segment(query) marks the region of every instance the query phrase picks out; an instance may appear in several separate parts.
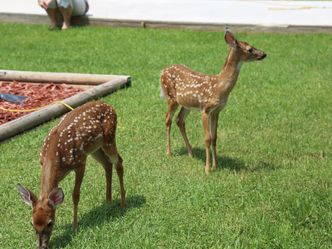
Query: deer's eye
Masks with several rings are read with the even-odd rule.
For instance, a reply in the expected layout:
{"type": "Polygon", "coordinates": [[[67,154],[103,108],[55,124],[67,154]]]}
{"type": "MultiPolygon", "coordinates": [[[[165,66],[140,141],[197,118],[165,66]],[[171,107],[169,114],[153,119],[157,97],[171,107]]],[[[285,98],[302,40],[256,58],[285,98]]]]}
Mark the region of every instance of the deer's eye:
{"type": "Polygon", "coordinates": [[[253,48],[251,48],[247,50],[249,51],[247,52],[252,53],[253,52],[253,48]]]}

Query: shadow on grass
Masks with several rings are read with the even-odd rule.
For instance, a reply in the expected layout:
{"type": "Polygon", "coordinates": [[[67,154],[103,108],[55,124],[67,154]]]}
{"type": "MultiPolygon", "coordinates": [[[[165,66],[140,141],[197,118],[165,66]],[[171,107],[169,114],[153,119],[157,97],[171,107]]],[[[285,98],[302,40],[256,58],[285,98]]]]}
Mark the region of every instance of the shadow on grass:
{"type": "MultiPolygon", "coordinates": [[[[275,170],[279,168],[279,167],[273,164],[267,162],[261,161],[259,161],[253,165],[249,166],[247,165],[241,160],[237,158],[233,158],[225,156],[221,156],[217,155],[217,170],[228,169],[232,171],[248,171],[255,172],[253,171],[271,170],[275,170]]],[[[193,148],[193,152],[194,158],[196,158],[202,161],[204,167],[205,163],[205,149],[199,148],[193,148]]],[[[174,152],[180,155],[187,155],[187,149],[184,147],[179,150],[174,152]]],[[[211,162],[212,160],[212,154],[211,156],[211,162]]]]}
{"type": "MultiPolygon", "coordinates": [[[[101,205],[96,207],[84,215],[78,220],[79,224],[79,230],[83,230],[87,228],[98,226],[104,223],[111,222],[109,221],[115,220],[125,215],[125,213],[132,209],[141,207],[146,201],[145,197],[140,195],[136,195],[138,196],[133,196],[126,199],[126,207],[122,210],[119,205],[119,200],[113,201],[113,204],[105,203],[101,205]]],[[[72,229],[72,224],[70,223],[63,227],[64,232],[59,236],[51,238],[50,244],[50,248],[63,248],[67,246],[71,241],[75,235],[72,229]]]]}

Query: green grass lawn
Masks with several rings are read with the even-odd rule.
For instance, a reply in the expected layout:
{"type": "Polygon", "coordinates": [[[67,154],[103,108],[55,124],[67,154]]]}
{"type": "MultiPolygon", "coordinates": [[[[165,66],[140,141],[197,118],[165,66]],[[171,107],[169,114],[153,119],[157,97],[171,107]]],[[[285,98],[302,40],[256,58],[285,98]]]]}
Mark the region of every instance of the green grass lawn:
{"type": "MultiPolygon", "coordinates": [[[[179,131],[174,124],[172,131],[173,156],[165,156],[165,129],[164,122],[166,103],[159,98],[159,75],[163,68],[174,63],[182,63],[206,73],[218,73],[224,62],[228,49],[223,39],[223,32],[206,32],[98,27],[76,28],[63,32],[48,30],[46,26],[28,25],[0,24],[0,69],[58,72],[69,72],[132,75],[132,87],[117,92],[102,99],[115,107],[118,114],[117,142],[119,150],[124,160],[127,208],[120,211],[118,181],[114,174],[114,203],[110,206],[104,203],[105,181],[103,168],[89,158],[85,178],[82,185],[79,209],[79,231],[76,235],[71,231],[72,213],[71,193],[74,180],[72,173],[60,184],[66,194],[65,203],[58,209],[56,223],[51,241],[51,248],[311,248],[330,248],[332,241],[332,138],[332,34],[276,34],[266,33],[248,34],[244,33],[236,34],[239,40],[244,40],[265,51],[269,56],[263,61],[244,65],[237,84],[230,96],[227,107],[219,116],[218,149],[219,163],[217,172],[207,177],[204,173],[205,149],[200,113],[192,111],[187,120],[187,132],[194,149],[194,158],[189,158],[179,131]]],[[[0,248],[35,248],[34,231],[30,224],[31,209],[21,201],[15,186],[18,181],[38,193],[41,170],[39,162],[39,154],[44,138],[56,123],[57,119],[0,144],[0,151],[0,248]]]]}

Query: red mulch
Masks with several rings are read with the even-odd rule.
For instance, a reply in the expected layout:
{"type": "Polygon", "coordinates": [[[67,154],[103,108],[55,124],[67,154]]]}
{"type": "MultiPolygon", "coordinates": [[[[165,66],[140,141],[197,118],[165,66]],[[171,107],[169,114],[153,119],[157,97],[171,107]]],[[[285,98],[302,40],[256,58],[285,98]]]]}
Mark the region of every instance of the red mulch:
{"type": "MultiPolygon", "coordinates": [[[[16,104],[5,101],[0,98],[0,107],[7,109],[20,110],[26,110],[38,108],[46,106],[55,101],[65,99],[85,90],[80,88],[64,84],[55,84],[51,83],[47,84],[40,84],[22,83],[15,81],[11,82],[0,82],[0,93],[5,93],[14,94],[27,97],[22,104],[16,104]]],[[[32,112],[15,112],[5,111],[0,108],[0,125],[15,119],[22,116],[26,115],[32,112]]]]}

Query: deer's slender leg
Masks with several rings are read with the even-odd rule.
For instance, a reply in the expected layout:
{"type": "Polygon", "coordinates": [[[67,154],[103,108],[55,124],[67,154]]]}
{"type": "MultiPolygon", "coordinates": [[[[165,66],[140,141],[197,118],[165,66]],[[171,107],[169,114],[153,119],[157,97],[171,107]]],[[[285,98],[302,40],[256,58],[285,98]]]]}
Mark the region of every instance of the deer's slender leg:
{"type": "Polygon", "coordinates": [[[124,208],[125,206],[125,197],[124,182],[123,177],[124,171],[122,163],[123,161],[120,155],[118,153],[117,155],[117,162],[114,161],[115,166],[118,176],[120,184],[120,191],[121,199],[120,204],[121,208],[124,208]]]}
{"type": "Polygon", "coordinates": [[[206,155],[206,159],[205,170],[206,175],[209,175],[210,169],[210,153],[211,137],[209,123],[209,114],[207,111],[203,110],[202,113],[202,121],[204,130],[205,138],[206,155]]]}
{"type": "Polygon", "coordinates": [[[185,120],[188,115],[190,112],[191,111],[183,107],[181,107],[181,109],[177,117],[176,121],[179,128],[182,136],[186,145],[188,151],[188,155],[191,157],[193,157],[192,147],[191,146],[188,139],[186,132],[185,124],[185,120]]]}
{"type": "Polygon", "coordinates": [[[171,127],[172,123],[172,119],[176,110],[179,104],[171,100],[168,100],[168,110],[166,114],[166,149],[166,153],[168,156],[171,155],[170,135],[171,127]]]}
{"type": "Polygon", "coordinates": [[[78,205],[80,197],[80,189],[82,181],[84,176],[85,168],[85,159],[80,166],[75,170],[75,184],[74,189],[72,194],[72,198],[74,207],[73,228],[74,231],[77,231],[78,227],[78,221],[77,217],[78,209],[78,205]]]}
{"type": "Polygon", "coordinates": [[[103,151],[104,150],[100,149],[98,150],[92,154],[93,158],[99,162],[101,164],[102,164],[105,171],[106,181],[106,201],[110,203],[112,202],[112,174],[113,166],[110,160],[103,151]]]}
{"type": "Polygon", "coordinates": [[[219,111],[213,111],[215,112],[211,113],[210,120],[210,130],[211,134],[212,152],[212,166],[214,171],[216,171],[217,165],[217,154],[216,150],[217,134],[218,123],[219,111]]]}
{"type": "Polygon", "coordinates": [[[124,208],[125,206],[125,196],[124,181],[123,177],[124,171],[122,163],[123,161],[117,150],[116,146],[115,141],[112,141],[111,143],[104,146],[103,145],[103,150],[110,160],[115,166],[119,180],[120,186],[120,204],[121,208],[124,208]]]}

